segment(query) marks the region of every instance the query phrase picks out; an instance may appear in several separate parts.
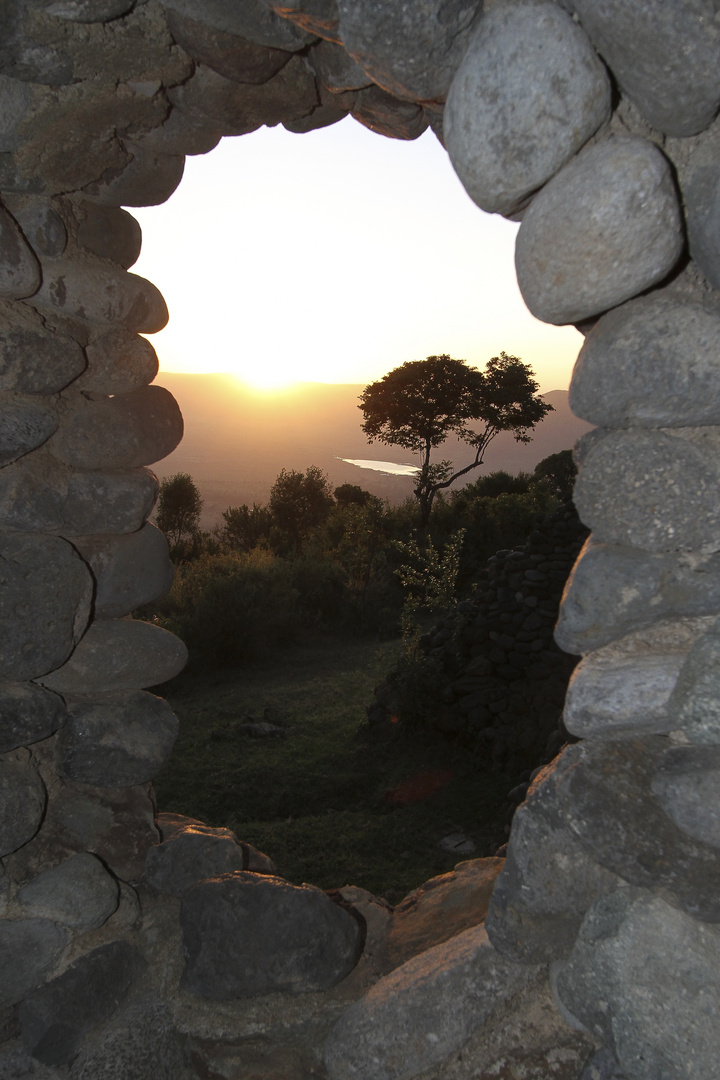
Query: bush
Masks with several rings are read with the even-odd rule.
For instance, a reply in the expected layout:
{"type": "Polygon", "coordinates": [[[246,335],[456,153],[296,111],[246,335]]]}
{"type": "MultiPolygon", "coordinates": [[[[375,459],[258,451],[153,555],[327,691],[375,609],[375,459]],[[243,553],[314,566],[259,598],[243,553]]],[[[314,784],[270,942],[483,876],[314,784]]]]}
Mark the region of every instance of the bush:
{"type": "Polygon", "coordinates": [[[208,667],[218,667],[242,665],[299,636],[302,629],[298,590],[293,585],[290,565],[267,552],[258,550],[246,554],[219,554],[203,556],[178,568],[174,584],[154,621],[175,633],[186,643],[193,659],[208,667]]]}

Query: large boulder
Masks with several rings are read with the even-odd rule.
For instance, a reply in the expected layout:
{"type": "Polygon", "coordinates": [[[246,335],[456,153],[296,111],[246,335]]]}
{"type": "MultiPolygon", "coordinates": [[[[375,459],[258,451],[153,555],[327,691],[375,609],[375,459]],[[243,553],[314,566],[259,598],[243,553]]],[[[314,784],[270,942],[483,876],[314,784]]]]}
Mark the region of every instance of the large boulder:
{"type": "Polygon", "coordinates": [[[62,954],[69,940],[69,930],[43,917],[0,921],[0,968],[4,974],[0,984],[0,1008],[11,1006],[22,1000],[27,994],[35,990],[51,973],[54,966],[62,954]]]}
{"type": "Polygon", "coordinates": [[[91,853],[78,853],[67,858],[55,866],[43,871],[23,886],[18,892],[18,901],[27,916],[43,917],[82,933],[101,927],[117,909],[119,901],[119,889],[117,880],[106,870],[99,858],[91,853]]]}

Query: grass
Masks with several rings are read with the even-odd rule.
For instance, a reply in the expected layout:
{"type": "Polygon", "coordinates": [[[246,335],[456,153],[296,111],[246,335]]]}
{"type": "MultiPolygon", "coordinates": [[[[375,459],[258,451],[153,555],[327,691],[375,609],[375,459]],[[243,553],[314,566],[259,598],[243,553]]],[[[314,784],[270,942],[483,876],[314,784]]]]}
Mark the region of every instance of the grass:
{"type": "Polygon", "coordinates": [[[393,664],[398,643],[334,641],[312,642],[286,651],[271,665],[205,674],[189,672],[161,689],[180,719],[180,733],[172,758],[155,782],[159,810],[186,814],[216,826],[226,826],[273,858],[281,875],[294,882],[309,881],[326,889],[351,884],[363,887],[393,903],[433,875],[445,872],[467,855],[445,853],[437,844],[449,833],[464,832],[476,842],[476,855],[495,853],[507,791],[516,779],[493,772],[462,748],[436,735],[393,733],[385,740],[372,739],[364,725],[366,705],[371,701],[373,689],[393,664]],[[387,793],[419,773],[453,773],[441,789],[417,801],[401,804],[387,800],[387,793]],[[254,738],[239,728],[252,721],[267,721],[282,729],[282,737],[254,738]]]}

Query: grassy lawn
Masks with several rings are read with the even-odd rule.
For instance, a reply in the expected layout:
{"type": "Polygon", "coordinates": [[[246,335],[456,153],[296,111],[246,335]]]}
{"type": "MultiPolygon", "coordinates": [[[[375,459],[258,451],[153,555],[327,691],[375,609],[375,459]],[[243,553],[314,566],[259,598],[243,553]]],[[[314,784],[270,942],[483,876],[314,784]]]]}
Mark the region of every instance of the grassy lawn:
{"type": "Polygon", "coordinates": [[[494,853],[506,794],[517,779],[488,771],[479,759],[438,736],[393,734],[381,742],[362,729],[373,689],[393,664],[398,643],[334,640],[289,649],[273,662],[250,669],[184,675],[160,689],[180,719],[180,733],[173,756],[155,783],[160,810],[186,814],[217,826],[226,826],[273,858],[280,874],[294,882],[309,881],[324,888],[354,884],[395,902],[429,877],[447,871],[460,859],[494,853]],[[402,802],[388,793],[419,774],[439,774],[440,789],[416,801],[402,802]],[[444,836],[464,832],[477,844],[474,856],[446,853],[437,846],[444,836]],[[280,737],[256,737],[238,728],[252,722],[268,722],[283,731],[280,737]]]}

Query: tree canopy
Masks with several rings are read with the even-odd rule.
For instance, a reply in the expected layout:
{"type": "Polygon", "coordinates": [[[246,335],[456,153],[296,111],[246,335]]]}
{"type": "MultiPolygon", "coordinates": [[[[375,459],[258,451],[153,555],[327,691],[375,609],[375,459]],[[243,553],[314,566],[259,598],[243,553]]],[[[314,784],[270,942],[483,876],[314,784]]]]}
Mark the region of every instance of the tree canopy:
{"type": "Polygon", "coordinates": [[[271,488],[268,506],[274,524],[283,535],[290,548],[298,554],[302,549],[303,542],[310,530],[325,521],[334,502],[328,477],[317,466],[311,465],[304,472],[282,469],[271,488]]]}
{"type": "Polygon", "coordinates": [[[190,474],[180,472],[161,481],[156,513],[156,523],[171,543],[177,544],[184,538],[192,536],[198,529],[202,503],[200,493],[190,474]]]}
{"type": "Polygon", "coordinates": [[[483,372],[463,361],[445,354],[405,363],[364,389],[359,406],[365,418],[362,427],[369,440],[399,446],[421,455],[421,460],[414,492],[419,502],[422,524],[426,525],[437,493],[482,464],[486,448],[500,431],[511,431],[518,442],[530,442],[532,428],[554,409],[537,394],[538,386],[531,367],[518,358],[502,352],[489,360],[483,372]],[[455,470],[451,461],[430,462],[431,453],[453,434],[473,449],[473,458],[466,466],[455,470]]]}

